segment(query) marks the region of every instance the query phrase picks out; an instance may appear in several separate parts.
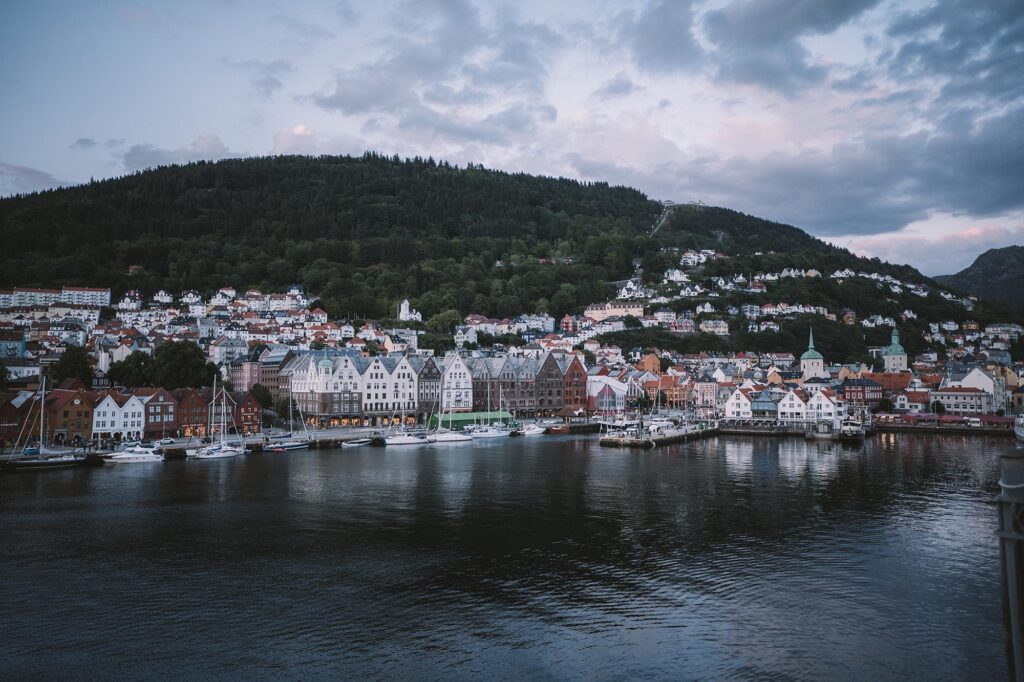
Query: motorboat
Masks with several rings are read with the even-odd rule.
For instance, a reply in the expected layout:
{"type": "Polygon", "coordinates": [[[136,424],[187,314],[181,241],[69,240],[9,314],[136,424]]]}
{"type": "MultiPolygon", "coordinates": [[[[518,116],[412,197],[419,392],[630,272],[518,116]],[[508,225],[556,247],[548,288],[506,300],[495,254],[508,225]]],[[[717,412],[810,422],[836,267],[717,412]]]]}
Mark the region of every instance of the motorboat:
{"type": "Polygon", "coordinates": [[[1018,440],[1024,441],[1024,413],[1020,413],[1015,419],[1014,424],[1014,432],[1018,440]]]}
{"type": "Polygon", "coordinates": [[[519,430],[519,434],[523,436],[541,435],[546,432],[546,428],[534,423],[527,425],[519,430]]]}
{"type": "Polygon", "coordinates": [[[310,444],[309,441],[292,440],[273,442],[265,449],[274,452],[281,452],[293,450],[308,449],[310,444]]]}
{"type": "Polygon", "coordinates": [[[365,446],[372,444],[372,438],[355,438],[355,439],[344,441],[340,444],[344,448],[349,448],[365,446]]]}
{"type": "Polygon", "coordinates": [[[865,429],[863,423],[857,419],[847,419],[842,421],[839,429],[835,436],[836,440],[851,441],[863,441],[865,437],[865,429]]]}
{"type": "Polygon", "coordinates": [[[112,463],[134,463],[157,462],[163,462],[165,458],[161,450],[151,446],[149,447],[142,445],[135,445],[115,453],[108,458],[108,461],[112,463]]]}
{"type": "Polygon", "coordinates": [[[423,445],[429,443],[425,435],[404,431],[389,435],[384,438],[385,444],[388,446],[411,445],[423,445]]]}

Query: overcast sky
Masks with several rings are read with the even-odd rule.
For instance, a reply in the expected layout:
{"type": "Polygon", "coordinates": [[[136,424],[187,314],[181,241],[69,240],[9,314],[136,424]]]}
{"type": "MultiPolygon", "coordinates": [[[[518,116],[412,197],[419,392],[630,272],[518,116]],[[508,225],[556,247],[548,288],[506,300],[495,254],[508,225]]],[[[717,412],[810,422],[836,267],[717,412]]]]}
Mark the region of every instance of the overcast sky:
{"type": "Polygon", "coordinates": [[[988,247],[1024,243],[1024,1],[881,2],[874,0],[732,0],[705,2],[474,2],[467,0],[278,2],[255,0],[188,2],[35,2],[0,3],[0,196],[112,176],[160,164],[247,155],[385,152],[632,185],[657,198],[726,206],[797,226],[863,254],[915,265],[929,275],[957,271],[988,247]]]}

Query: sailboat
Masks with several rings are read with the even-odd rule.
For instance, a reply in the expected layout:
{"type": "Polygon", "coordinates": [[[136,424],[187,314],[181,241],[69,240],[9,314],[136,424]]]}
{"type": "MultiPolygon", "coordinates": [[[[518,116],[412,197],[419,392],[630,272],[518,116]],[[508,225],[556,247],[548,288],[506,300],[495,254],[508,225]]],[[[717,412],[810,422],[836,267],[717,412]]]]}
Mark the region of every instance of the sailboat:
{"type": "MultiPolygon", "coordinates": [[[[311,438],[308,432],[304,417],[300,408],[299,413],[305,435],[305,439],[297,439],[291,437],[291,431],[289,431],[289,439],[276,441],[269,446],[268,450],[274,452],[282,452],[292,450],[306,449],[310,447],[311,438]]],[[[292,429],[293,419],[292,411],[294,400],[294,395],[291,384],[291,378],[289,375],[289,429],[292,429]]]]}
{"type": "MultiPolygon", "coordinates": [[[[226,434],[227,428],[225,415],[227,410],[226,393],[222,387],[221,392],[222,403],[220,413],[220,425],[219,442],[187,452],[190,457],[197,459],[212,459],[232,457],[244,454],[245,450],[244,444],[233,443],[226,441],[226,434]]],[[[216,404],[216,376],[214,376],[213,399],[211,403],[211,414],[210,421],[212,432],[213,409],[216,404]]]]}
{"type": "MultiPolygon", "coordinates": [[[[510,436],[512,432],[504,425],[499,422],[495,422],[489,425],[483,425],[473,429],[470,436],[474,439],[484,439],[501,438],[510,436]]],[[[491,409],[491,392],[490,371],[488,368],[487,373],[488,378],[487,389],[487,414],[490,415],[491,409]]]]}
{"type": "MultiPolygon", "coordinates": [[[[39,408],[39,448],[27,448],[28,434],[20,456],[13,457],[5,464],[4,469],[19,471],[67,468],[85,465],[95,460],[87,458],[84,454],[52,449],[45,447],[45,421],[46,377],[43,376],[40,387],[39,408]]],[[[96,463],[102,464],[102,460],[95,458],[96,463]]]]}
{"type": "Polygon", "coordinates": [[[449,409],[449,428],[442,430],[443,417],[445,413],[444,404],[443,375],[442,373],[440,392],[441,409],[439,415],[438,426],[433,436],[433,442],[442,443],[469,442],[473,440],[472,436],[469,433],[453,431],[450,429],[452,421],[452,416],[453,412],[449,409]]]}

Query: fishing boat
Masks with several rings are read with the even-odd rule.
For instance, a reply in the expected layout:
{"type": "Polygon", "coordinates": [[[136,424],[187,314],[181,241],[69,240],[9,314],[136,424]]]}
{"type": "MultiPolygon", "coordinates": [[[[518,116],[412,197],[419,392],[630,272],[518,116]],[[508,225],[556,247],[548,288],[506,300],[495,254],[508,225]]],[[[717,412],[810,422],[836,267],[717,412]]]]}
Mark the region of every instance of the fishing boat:
{"type": "Polygon", "coordinates": [[[835,439],[843,441],[854,441],[852,442],[864,441],[866,432],[863,423],[858,419],[844,419],[841,423],[839,430],[835,435],[835,439]]]}
{"type": "MultiPolygon", "coordinates": [[[[81,452],[53,449],[45,447],[45,424],[46,376],[41,381],[38,403],[39,407],[39,446],[35,448],[27,447],[29,435],[25,433],[25,442],[22,446],[21,453],[14,456],[4,464],[3,469],[13,471],[27,471],[69,468],[94,464],[102,464],[98,457],[88,457],[81,452]]],[[[18,445],[16,441],[15,448],[16,453],[18,445]]]]}

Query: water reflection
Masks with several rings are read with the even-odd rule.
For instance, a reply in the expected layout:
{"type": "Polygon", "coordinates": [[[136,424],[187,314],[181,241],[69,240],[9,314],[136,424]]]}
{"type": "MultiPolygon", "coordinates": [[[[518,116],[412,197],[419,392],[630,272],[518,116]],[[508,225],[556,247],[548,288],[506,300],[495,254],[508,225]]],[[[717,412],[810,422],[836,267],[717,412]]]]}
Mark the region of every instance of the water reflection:
{"type": "Polygon", "coordinates": [[[798,440],[720,438],[641,453],[602,449],[591,439],[523,438],[472,446],[295,452],[206,462],[175,462],[0,478],[1,586],[9,656],[0,668],[20,677],[111,664],[128,676],[274,676],[273,671],[305,676],[469,677],[496,670],[501,676],[569,678],[779,676],[798,678],[996,677],[1003,674],[994,496],[1002,441],[884,435],[857,447],[798,440]]]}

